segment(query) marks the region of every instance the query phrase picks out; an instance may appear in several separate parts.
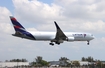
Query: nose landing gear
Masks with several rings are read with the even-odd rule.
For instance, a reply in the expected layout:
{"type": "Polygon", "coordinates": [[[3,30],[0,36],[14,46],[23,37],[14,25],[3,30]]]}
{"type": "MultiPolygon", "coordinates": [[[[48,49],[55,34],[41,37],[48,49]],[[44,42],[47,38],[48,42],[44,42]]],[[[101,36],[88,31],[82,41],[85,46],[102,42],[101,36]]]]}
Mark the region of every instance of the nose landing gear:
{"type": "Polygon", "coordinates": [[[87,45],[89,45],[89,41],[87,41],[87,45]]]}

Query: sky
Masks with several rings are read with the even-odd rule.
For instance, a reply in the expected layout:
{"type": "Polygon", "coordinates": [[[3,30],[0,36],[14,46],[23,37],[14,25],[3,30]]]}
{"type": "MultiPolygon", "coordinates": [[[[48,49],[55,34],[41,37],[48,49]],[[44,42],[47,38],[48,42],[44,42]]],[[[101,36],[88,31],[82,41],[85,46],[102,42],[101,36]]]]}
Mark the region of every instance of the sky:
{"type": "Polygon", "coordinates": [[[90,56],[94,58],[94,59],[105,60],[105,36],[105,0],[0,0],[1,1],[0,4],[0,61],[2,61],[14,59],[20,59],[24,58],[28,60],[29,62],[34,61],[37,56],[42,56],[44,60],[51,61],[55,61],[59,60],[60,57],[66,57],[71,60],[81,60],[82,57],[88,57],[90,56]],[[57,31],[53,22],[56,21],[63,31],[72,32],[85,32],[92,33],[95,37],[95,39],[91,41],[90,40],[90,45],[87,45],[87,42],[64,42],[63,44],[59,45],[55,45],[53,46],[49,45],[49,42],[51,41],[33,41],[25,39],[14,37],[11,34],[15,33],[14,29],[9,18],[9,16],[14,16],[27,30],[34,31],[57,31]]]}

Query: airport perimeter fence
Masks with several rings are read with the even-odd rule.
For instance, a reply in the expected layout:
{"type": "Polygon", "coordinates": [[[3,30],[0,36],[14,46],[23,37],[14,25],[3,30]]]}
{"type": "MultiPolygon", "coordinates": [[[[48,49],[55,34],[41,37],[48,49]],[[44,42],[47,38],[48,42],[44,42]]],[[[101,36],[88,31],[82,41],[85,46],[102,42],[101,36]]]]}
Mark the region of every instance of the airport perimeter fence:
{"type": "Polygon", "coordinates": [[[0,67],[1,68],[105,68],[105,67],[99,67],[93,66],[95,67],[84,66],[80,66],[78,67],[0,67]]]}
{"type": "MultiPolygon", "coordinates": [[[[28,67],[31,68],[105,68],[105,67],[28,67]]],[[[25,67],[20,67],[23,68],[27,68],[25,67]]]]}

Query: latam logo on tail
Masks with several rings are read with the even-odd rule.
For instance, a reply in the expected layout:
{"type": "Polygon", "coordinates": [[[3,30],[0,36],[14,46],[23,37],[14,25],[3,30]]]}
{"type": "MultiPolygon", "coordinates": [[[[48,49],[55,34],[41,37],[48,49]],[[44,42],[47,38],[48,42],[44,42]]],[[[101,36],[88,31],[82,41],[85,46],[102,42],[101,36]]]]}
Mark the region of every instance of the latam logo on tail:
{"type": "Polygon", "coordinates": [[[31,40],[44,41],[50,41],[50,43],[49,44],[53,46],[54,44],[54,43],[59,45],[65,41],[69,42],[78,41],[87,41],[87,45],[89,45],[90,40],[93,40],[94,38],[94,37],[91,33],[87,33],[83,32],[84,33],[80,32],[63,32],[56,22],[54,20],[54,23],[56,27],[56,32],[30,32],[25,29],[17,20],[15,20],[17,19],[12,16],[10,16],[10,19],[12,23],[15,30],[15,34],[11,34],[14,36],[23,38],[31,40]]]}

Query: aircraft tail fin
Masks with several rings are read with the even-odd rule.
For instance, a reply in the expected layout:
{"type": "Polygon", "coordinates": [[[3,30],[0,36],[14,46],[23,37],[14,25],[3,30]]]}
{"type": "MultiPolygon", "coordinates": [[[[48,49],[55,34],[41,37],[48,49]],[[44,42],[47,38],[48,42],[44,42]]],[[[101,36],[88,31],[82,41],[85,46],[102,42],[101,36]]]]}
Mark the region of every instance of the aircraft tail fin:
{"type": "Polygon", "coordinates": [[[16,32],[18,31],[19,32],[26,32],[25,28],[17,21],[15,17],[11,16],[10,17],[11,21],[16,32]]]}
{"type": "Polygon", "coordinates": [[[16,19],[15,17],[11,16],[10,15],[10,19],[12,23],[15,30],[15,34],[11,34],[14,36],[21,37],[23,38],[32,39],[32,40],[36,38],[32,35],[32,34],[27,31],[26,30],[16,19]]]}

